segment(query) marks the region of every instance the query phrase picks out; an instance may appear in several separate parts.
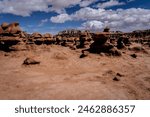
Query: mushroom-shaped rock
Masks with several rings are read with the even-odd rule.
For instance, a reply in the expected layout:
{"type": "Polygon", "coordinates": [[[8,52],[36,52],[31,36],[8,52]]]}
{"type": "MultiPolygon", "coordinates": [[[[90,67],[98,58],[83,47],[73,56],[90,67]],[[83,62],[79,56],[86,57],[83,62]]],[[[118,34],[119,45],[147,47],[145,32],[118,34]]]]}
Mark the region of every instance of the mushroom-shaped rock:
{"type": "Polygon", "coordinates": [[[34,38],[42,38],[42,35],[38,32],[34,32],[31,36],[34,38]]]}
{"type": "Polygon", "coordinates": [[[19,23],[15,22],[10,24],[9,24],[7,29],[5,31],[6,33],[15,34],[19,34],[21,31],[21,27],[20,29],[19,23]]]}
{"type": "Polygon", "coordinates": [[[5,22],[1,24],[2,29],[5,30],[7,27],[8,29],[9,24],[5,22]]]}
{"type": "Polygon", "coordinates": [[[110,33],[107,33],[103,32],[104,33],[99,33],[93,34],[93,39],[96,43],[101,44],[107,43],[105,42],[108,40],[109,36],[110,33]]]}
{"type": "Polygon", "coordinates": [[[45,38],[52,38],[52,35],[48,33],[47,33],[42,36],[45,38]]]}

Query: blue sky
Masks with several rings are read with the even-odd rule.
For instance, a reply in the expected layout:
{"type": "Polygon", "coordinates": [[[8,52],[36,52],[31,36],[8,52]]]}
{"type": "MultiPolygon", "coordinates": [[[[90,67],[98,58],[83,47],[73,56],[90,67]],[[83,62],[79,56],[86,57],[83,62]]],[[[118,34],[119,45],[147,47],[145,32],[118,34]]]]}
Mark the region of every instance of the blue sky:
{"type": "Polygon", "coordinates": [[[47,32],[54,34],[55,34],[60,31],[67,29],[76,29],[96,31],[102,31],[104,27],[108,26],[109,27],[113,30],[119,30],[127,32],[130,31],[141,29],[146,29],[150,28],[150,1],[148,0],[29,0],[0,0],[0,23],[5,22],[10,22],[8,23],[15,22],[15,21],[19,22],[23,30],[29,32],[29,33],[36,32],[46,33],[47,32]]]}

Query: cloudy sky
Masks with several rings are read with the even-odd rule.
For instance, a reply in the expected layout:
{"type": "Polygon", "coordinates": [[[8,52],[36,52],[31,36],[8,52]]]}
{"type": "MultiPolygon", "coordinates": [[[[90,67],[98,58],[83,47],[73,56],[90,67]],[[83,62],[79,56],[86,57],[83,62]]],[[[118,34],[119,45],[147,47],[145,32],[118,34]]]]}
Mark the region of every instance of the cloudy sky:
{"type": "Polygon", "coordinates": [[[113,30],[119,30],[127,32],[130,31],[141,29],[150,29],[150,0],[0,0],[0,23],[5,22],[15,22],[15,21],[19,22],[23,30],[28,32],[30,33],[35,32],[39,32],[44,33],[49,32],[55,34],[59,31],[61,31],[65,29],[80,29],[84,30],[85,29],[93,31],[102,31],[104,27],[108,26],[109,27],[113,30]]]}

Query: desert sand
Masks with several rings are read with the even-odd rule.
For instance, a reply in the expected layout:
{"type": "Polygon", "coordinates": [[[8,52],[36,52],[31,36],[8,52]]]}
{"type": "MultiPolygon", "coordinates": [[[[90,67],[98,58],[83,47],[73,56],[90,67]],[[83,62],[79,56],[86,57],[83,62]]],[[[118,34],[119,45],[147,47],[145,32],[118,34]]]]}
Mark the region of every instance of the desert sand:
{"type": "Polygon", "coordinates": [[[81,54],[81,49],[73,50],[69,49],[69,47],[64,47],[57,45],[51,45],[47,46],[41,45],[29,51],[24,51],[6,52],[0,51],[0,99],[45,99],[64,99],[70,100],[80,99],[95,100],[108,99],[115,100],[146,99],[150,99],[150,54],[141,52],[136,52],[137,58],[130,57],[130,54],[136,53],[132,51],[123,50],[123,55],[120,57],[108,56],[101,54],[94,54],[90,53],[87,57],[83,58],[78,58],[81,54]],[[36,60],[40,61],[40,64],[34,65],[23,65],[23,61],[28,57],[34,58],[36,60]],[[113,79],[117,76],[117,80],[113,79]]]}

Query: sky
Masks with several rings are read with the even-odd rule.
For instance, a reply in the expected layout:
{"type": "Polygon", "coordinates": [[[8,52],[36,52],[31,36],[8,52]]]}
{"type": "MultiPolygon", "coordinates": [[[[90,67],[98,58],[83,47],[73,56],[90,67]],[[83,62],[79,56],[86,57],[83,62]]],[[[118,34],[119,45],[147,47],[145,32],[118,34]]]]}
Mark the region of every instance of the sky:
{"type": "Polygon", "coordinates": [[[35,32],[56,34],[60,31],[68,29],[75,29],[95,31],[102,31],[105,27],[109,27],[112,31],[120,31],[129,32],[135,30],[137,30],[150,29],[150,0],[0,0],[0,24],[4,22],[9,22],[7,23],[15,22],[19,22],[22,29],[23,30],[29,33],[35,32]]]}

